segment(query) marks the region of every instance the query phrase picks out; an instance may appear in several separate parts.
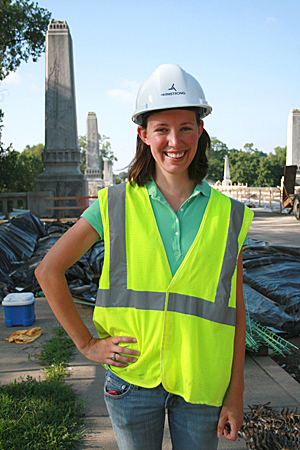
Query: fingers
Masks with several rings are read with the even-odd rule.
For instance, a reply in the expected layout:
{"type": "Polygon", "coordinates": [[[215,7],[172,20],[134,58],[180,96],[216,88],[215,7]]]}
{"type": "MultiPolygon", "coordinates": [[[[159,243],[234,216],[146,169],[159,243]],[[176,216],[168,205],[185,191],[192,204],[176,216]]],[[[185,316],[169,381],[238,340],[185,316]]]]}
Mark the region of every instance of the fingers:
{"type": "Polygon", "coordinates": [[[109,338],[105,339],[113,345],[109,349],[113,353],[109,357],[109,361],[106,363],[112,366],[121,367],[126,367],[129,363],[133,363],[137,361],[137,358],[134,356],[140,356],[140,351],[118,345],[124,343],[136,343],[137,341],[135,338],[123,336],[119,336],[117,337],[109,338]]]}
{"type": "Polygon", "coordinates": [[[137,361],[136,357],[140,355],[140,351],[129,348],[124,347],[118,344],[133,344],[137,343],[137,339],[130,337],[119,336],[117,337],[111,337],[102,339],[92,338],[91,339],[86,347],[80,350],[86,358],[90,360],[98,363],[105,364],[117,367],[126,367],[129,363],[133,363],[137,361]]]}
{"type": "Polygon", "coordinates": [[[239,428],[236,421],[231,419],[228,419],[227,416],[223,415],[221,417],[220,415],[217,431],[217,435],[219,439],[223,434],[225,438],[225,439],[234,441],[237,439],[239,428]]]}
{"type": "Polygon", "coordinates": [[[225,425],[224,430],[224,435],[225,439],[235,441],[237,438],[238,433],[238,429],[235,422],[234,422],[231,424],[225,425]]]}
{"type": "Polygon", "coordinates": [[[121,367],[125,367],[129,364],[127,363],[133,363],[137,361],[137,358],[133,357],[128,357],[124,356],[118,353],[113,353],[108,362],[106,363],[112,366],[121,367]]]}
{"type": "Polygon", "coordinates": [[[219,419],[217,430],[217,435],[219,439],[222,435],[223,435],[226,421],[226,416],[221,413],[219,419]]]}

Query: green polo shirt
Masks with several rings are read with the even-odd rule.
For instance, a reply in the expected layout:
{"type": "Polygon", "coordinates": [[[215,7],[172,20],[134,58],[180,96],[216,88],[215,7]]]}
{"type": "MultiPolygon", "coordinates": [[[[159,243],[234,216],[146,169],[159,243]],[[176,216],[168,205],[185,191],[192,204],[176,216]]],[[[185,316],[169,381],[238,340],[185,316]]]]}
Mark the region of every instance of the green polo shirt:
{"type": "MultiPolygon", "coordinates": [[[[161,236],[172,273],[173,276],[179,267],[195,238],[202,220],[210,196],[211,188],[204,179],[201,185],[197,185],[189,198],[184,202],[176,213],[174,211],[167,202],[153,180],[146,185],[158,228],[161,236]]],[[[103,239],[103,226],[100,211],[99,202],[95,201],[89,208],[84,211],[82,215],[92,226],[98,233],[101,239],[103,239]]]]}

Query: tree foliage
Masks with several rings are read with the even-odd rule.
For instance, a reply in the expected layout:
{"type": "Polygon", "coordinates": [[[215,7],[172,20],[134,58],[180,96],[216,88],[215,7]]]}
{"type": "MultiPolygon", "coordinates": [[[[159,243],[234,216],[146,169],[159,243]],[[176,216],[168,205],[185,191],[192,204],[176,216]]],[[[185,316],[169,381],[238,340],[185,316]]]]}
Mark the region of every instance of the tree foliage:
{"type": "Polygon", "coordinates": [[[9,185],[11,177],[12,178],[16,160],[17,158],[17,153],[13,150],[11,145],[6,148],[3,147],[2,140],[3,117],[3,113],[0,109],[0,192],[6,192],[5,190],[9,185]]]}
{"type": "Polygon", "coordinates": [[[220,181],[223,179],[224,171],[224,160],[225,156],[229,154],[229,150],[226,144],[217,139],[214,136],[211,140],[211,149],[209,157],[209,168],[207,178],[216,181],[220,181]]]}
{"type": "Polygon", "coordinates": [[[34,191],[34,187],[37,176],[44,170],[44,166],[42,160],[42,153],[44,148],[44,144],[38,144],[31,147],[28,144],[25,148],[23,152],[18,154],[16,170],[17,170],[17,178],[14,182],[15,187],[14,192],[29,192],[34,191]]]}
{"type": "MultiPolygon", "coordinates": [[[[115,157],[111,148],[111,144],[109,141],[110,138],[104,135],[99,134],[98,132],[99,148],[101,167],[102,171],[104,168],[104,160],[106,160],[112,163],[118,160],[117,159],[116,157],[115,157]]],[[[80,169],[82,173],[84,173],[86,166],[86,136],[79,136],[78,138],[78,142],[82,158],[82,161],[80,169]]]]}
{"type": "Polygon", "coordinates": [[[9,192],[29,192],[34,191],[34,187],[37,175],[44,170],[42,159],[43,144],[39,144],[31,147],[27,145],[23,152],[20,153],[8,147],[7,149],[0,151],[0,192],[4,193],[9,192]]]}
{"type": "Polygon", "coordinates": [[[51,13],[45,9],[38,7],[38,4],[27,0],[0,0],[0,80],[2,80],[11,72],[16,70],[23,60],[26,63],[31,56],[35,62],[44,50],[45,44],[45,38],[47,27],[51,17],[51,13]]]}
{"type": "Polygon", "coordinates": [[[222,181],[224,177],[224,161],[226,154],[229,158],[230,170],[230,174],[233,184],[238,183],[250,186],[280,186],[282,176],[284,172],[284,168],[286,161],[286,147],[276,147],[273,153],[267,154],[254,147],[253,143],[246,143],[243,149],[228,149],[227,145],[215,138],[212,138],[212,147],[209,159],[209,169],[207,177],[213,181],[222,181]]]}

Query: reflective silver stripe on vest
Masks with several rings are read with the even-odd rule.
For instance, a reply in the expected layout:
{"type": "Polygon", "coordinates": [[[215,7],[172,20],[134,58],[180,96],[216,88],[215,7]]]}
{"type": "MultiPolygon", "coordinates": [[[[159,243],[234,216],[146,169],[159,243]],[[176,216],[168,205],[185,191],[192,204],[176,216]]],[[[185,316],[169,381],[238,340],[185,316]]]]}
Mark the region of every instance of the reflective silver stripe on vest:
{"type": "Polygon", "coordinates": [[[102,289],[98,290],[96,305],[102,307],[108,308],[109,307],[119,307],[132,308],[144,310],[150,310],[163,311],[165,306],[165,292],[138,291],[128,290],[123,290],[112,288],[108,290],[102,289]]]}
{"type": "MultiPolygon", "coordinates": [[[[96,306],[103,307],[130,307],[143,310],[155,310],[164,311],[166,292],[137,291],[127,290],[127,270],[125,224],[125,201],[126,183],[108,188],[108,207],[110,238],[110,290],[98,290],[96,306]]],[[[231,209],[229,227],[223,263],[216,293],[215,301],[212,302],[199,298],[169,292],[168,311],[197,316],[214,322],[235,326],[236,309],[228,306],[230,295],[231,282],[238,254],[238,236],[242,227],[244,212],[244,204],[231,199],[231,209]]]]}
{"type": "Polygon", "coordinates": [[[224,258],[223,262],[220,276],[218,284],[216,296],[215,301],[218,304],[224,301],[229,302],[231,287],[231,283],[232,277],[234,273],[236,261],[238,256],[238,237],[243,223],[244,211],[244,205],[240,202],[237,201],[230,198],[231,204],[230,219],[227,239],[224,258]]]}
{"type": "Polygon", "coordinates": [[[110,273],[109,277],[110,283],[110,287],[117,287],[123,289],[127,289],[127,271],[126,248],[125,223],[125,203],[126,183],[112,186],[108,188],[108,205],[109,225],[110,247],[110,273]]]}
{"type": "MultiPolygon", "coordinates": [[[[114,307],[134,308],[140,310],[164,311],[165,305],[165,300],[166,292],[137,291],[113,289],[105,290],[99,289],[97,295],[96,306],[105,308],[114,307]]],[[[219,307],[214,303],[203,299],[174,293],[170,293],[168,301],[168,311],[191,315],[195,316],[218,323],[234,326],[235,322],[236,312],[235,308],[225,307],[219,307]]]]}

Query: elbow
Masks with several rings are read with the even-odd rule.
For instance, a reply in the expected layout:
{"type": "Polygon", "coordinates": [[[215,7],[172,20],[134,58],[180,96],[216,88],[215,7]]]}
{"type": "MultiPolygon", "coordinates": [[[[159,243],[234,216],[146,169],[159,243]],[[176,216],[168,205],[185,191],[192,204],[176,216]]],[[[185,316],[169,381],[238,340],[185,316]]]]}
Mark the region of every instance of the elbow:
{"type": "Polygon", "coordinates": [[[34,272],[35,277],[40,285],[40,287],[43,279],[43,275],[44,269],[43,271],[42,261],[37,267],[34,272]]]}
{"type": "Polygon", "coordinates": [[[40,263],[35,270],[34,274],[41,288],[48,284],[48,285],[53,283],[60,279],[64,279],[65,275],[65,270],[60,267],[54,260],[49,259],[46,254],[46,256],[40,263]]]}
{"type": "Polygon", "coordinates": [[[42,287],[42,285],[50,279],[52,275],[52,270],[51,268],[45,259],[40,262],[40,263],[37,267],[34,272],[34,274],[40,286],[42,287]]]}

